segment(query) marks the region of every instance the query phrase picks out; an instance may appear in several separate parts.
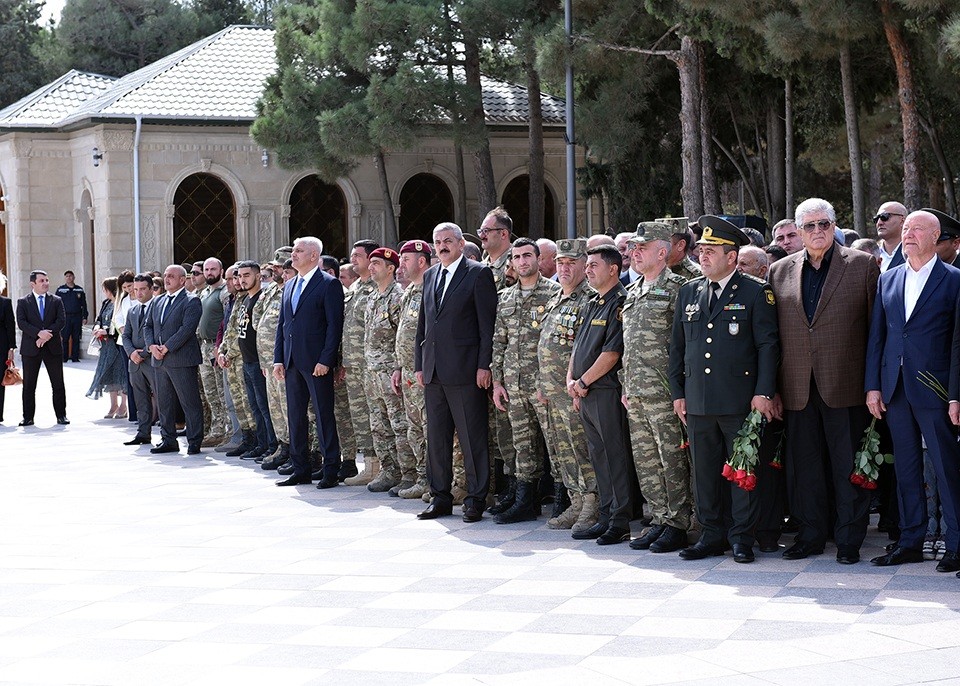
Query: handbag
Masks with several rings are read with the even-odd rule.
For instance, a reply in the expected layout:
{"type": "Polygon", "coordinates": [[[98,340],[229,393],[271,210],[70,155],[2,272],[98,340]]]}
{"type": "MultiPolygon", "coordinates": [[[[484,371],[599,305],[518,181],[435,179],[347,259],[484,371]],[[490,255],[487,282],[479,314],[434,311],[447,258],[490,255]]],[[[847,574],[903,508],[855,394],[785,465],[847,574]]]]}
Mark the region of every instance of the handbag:
{"type": "Polygon", "coordinates": [[[5,386],[12,386],[22,384],[22,377],[19,369],[13,366],[12,361],[8,361],[8,365],[3,375],[2,381],[0,385],[5,386]]]}
{"type": "Polygon", "coordinates": [[[102,346],[102,340],[97,337],[93,337],[88,345],[86,353],[90,356],[99,356],[100,351],[102,346]]]}

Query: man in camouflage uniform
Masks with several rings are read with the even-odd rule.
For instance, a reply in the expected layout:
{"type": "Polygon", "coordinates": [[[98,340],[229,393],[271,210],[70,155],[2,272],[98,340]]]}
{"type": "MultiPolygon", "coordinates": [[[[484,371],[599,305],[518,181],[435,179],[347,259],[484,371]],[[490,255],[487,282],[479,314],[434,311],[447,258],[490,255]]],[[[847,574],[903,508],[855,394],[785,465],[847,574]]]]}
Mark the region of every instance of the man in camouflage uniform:
{"type": "MultiPolygon", "coordinates": [[[[265,373],[271,420],[278,440],[278,448],[273,454],[260,459],[262,469],[267,470],[274,469],[286,462],[289,456],[289,430],[287,414],[285,384],[274,377],[272,370],[277,327],[282,303],[283,287],[286,281],[282,267],[278,265],[274,270],[273,281],[265,287],[254,309],[254,315],[257,334],[257,348],[261,366],[265,373]]],[[[275,257],[280,264],[289,259],[292,252],[292,246],[285,246],[275,251],[275,257]]]]}
{"type": "MultiPolygon", "coordinates": [[[[509,266],[511,233],[513,225],[512,219],[503,207],[498,207],[488,212],[477,232],[485,254],[482,263],[490,267],[493,274],[495,285],[499,292],[508,286],[506,273],[509,266]]],[[[493,469],[498,459],[502,465],[512,464],[516,461],[509,419],[505,413],[498,412],[492,404],[492,395],[488,415],[490,464],[493,469]]],[[[509,490],[502,499],[505,509],[509,508],[513,501],[513,491],[509,490]]],[[[455,474],[454,483],[458,484],[456,459],[454,469],[455,474]]]]}
{"type": "Polygon", "coordinates": [[[679,217],[677,218],[665,218],[655,219],[656,223],[665,223],[671,227],[671,249],[666,262],[668,268],[674,273],[688,280],[702,276],[701,267],[688,256],[695,239],[689,227],[687,217],[679,217]]]}
{"type": "Polygon", "coordinates": [[[379,248],[370,253],[368,269],[377,288],[368,297],[366,304],[364,350],[366,366],[366,386],[370,426],[375,452],[380,464],[380,472],[366,487],[372,492],[390,491],[395,497],[400,490],[412,487],[416,480],[415,458],[407,439],[408,426],[402,398],[393,391],[392,374],[400,368],[396,355],[396,333],[400,319],[403,290],[393,277],[399,264],[399,254],[388,248],[379,248]]]}
{"type": "Polygon", "coordinates": [[[200,342],[202,360],[199,371],[203,392],[210,410],[210,423],[207,434],[201,444],[202,447],[211,447],[221,444],[228,434],[228,420],[224,399],[224,381],[220,369],[216,364],[216,337],[223,318],[223,307],[221,296],[225,288],[222,264],[218,258],[210,257],[201,264],[207,286],[199,294],[202,307],[202,313],[197,333],[200,342]]]}
{"type": "Polygon", "coordinates": [[[666,263],[671,247],[672,228],[664,222],[645,222],[638,225],[637,236],[629,241],[634,267],[642,276],[629,288],[623,309],[624,347],[622,376],[623,382],[623,403],[626,408],[635,468],[641,488],[652,516],[652,524],[645,534],[631,542],[631,548],[659,553],[676,551],[686,546],[688,529],[691,523],[692,501],[689,460],[685,448],[681,447],[685,440],[679,419],[675,416],[668,383],[669,348],[677,296],[686,279],[668,270],[666,263]]]}
{"type": "Polygon", "coordinates": [[[588,456],[586,438],[581,420],[566,389],[566,378],[574,336],[581,319],[581,312],[594,293],[585,277],[586,239],[566,239],[558,242],[556,262],[560,291],[555,293],[546,306],[546,314],[541,324],[538,351],[540,416],[555,478],[562,481],[570,496],[571,506],[557,517],[548,520],[548,527],[556,529],[572,529],[575,533],[588,529],[596,523],[598,514],[598,501],[596,475],[588,456]]]}
{"type": "Polygon", "coordinates": [[[401,269],[410,283],[404,290],[400,305],[400,320],[397,327],[395,351],[399,369],[393,372],[392,381],[394,392],[401,396],[407,420],[407,442],[414,456],[415,483],[408,488],[397,489],[400,498],[421,498],[425,493],[429,495],[429,485],[426,478],[426,439],[425,432],[426,422],[424,390],[416,380],[414,350],[417,327],[423,292],[423,273],[430,267],[431,247],[427,241],[412,240],[405,243],[400,250],[401,269]]]}
{"type": "Polygon", "coordinates": [[[379,468],[372,439],[367,393],[365,386],[366,366],[364,355],[364,324],[367,299],[377,287],[370,277],[369,266],[369,255],[380,246],[372,240],[366,239],[355,242],[350,255],[350,261],[359,277],[344,293],[344,323],[341,349],[342,371],[341,396],[346,395],[347,402],[337,401],[337,389],[335,385],[335,414],[338,425],[348,422],[352,424],[356,447],[355,458],[342,449],[343,459],[341,474],[346,485],[367,485],[373,480],[379,468]],[[346,472],[356,469],[356,459],[363,455],[364,473],[347,476],[346,472]],[[349,408],[349,415],[344,414],[349,408]]]}
{"type": "Polygon", "coordinates": [[[232,279],[236,290],[235,297],[229,320],[225,323],[223,339],[219,347],[217,361],[219,366],[226,371],[227,381],[243,437],[240,445],[226,452],[227,457],[237,457],[250,451],[257,445],[256,426],[243,378],[241,356],[238,343],[239,320],[246,313],[242,304],[246,297],[246,293],[240,289],[237,264],[228,269],[228,278],[232,279]]]}
{"type": "Polygon", "coordinates": [[[539,483],[543,470],[543,457],[538,434],[540,423],[537,412],[537,348],[540,337],[540,324],[549,301],[560,288],[556,283],[539,274],[539,249],[535,241],[528,238],[519,238],[512,244],[511,261],[519,279],[515,285],[500,291],[493,342],[493,398],[496,409],[508,415],[515,449],[508,456],[514,460],[504,464],[505,473],[514,483],[514,503],[505,509],[500,502],[490,509],[499,525],[535,519],[540,515],[539,483]]]}

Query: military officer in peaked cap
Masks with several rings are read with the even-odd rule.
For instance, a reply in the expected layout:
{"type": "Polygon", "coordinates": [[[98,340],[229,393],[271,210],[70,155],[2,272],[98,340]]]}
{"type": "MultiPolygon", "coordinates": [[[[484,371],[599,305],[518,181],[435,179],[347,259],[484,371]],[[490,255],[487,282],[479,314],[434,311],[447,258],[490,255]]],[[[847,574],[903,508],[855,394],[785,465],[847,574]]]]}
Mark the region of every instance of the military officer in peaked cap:
{"type": "Polygon", "coordinates": [[[694,474],[694,501],[702,532],[699,542],[679,552],[683,559],[700,559],[723,554],[729,542],[733,546],[735,562],[748,563],[753,561],[754,530],[760,510],[757,495],[727,482],[722,475],[723,464],[733,450],[733,441],[751,409],[757,409],[769,419],[774,413],[773,402],[780,354],[775,296],[767,283],[736,270],[739,248],[750,243],[746,235],[732,224],[716,216],[704,215],[698,220],[704,234],[699,242],[703,277],[687,282],[680,290],[675,309],[670,348],[669,378],[674,410],[688,427],[694,474]]]}
{"type": "Polygon", "coordinates": [[[937,254],[944,263],[960,268],[960,256],[958,252],[960,248],[960,221],[941,211],[930,208],[924,208],[920,210],[933,214],[940,221],[941,232],[936,246],[937,254]]]}

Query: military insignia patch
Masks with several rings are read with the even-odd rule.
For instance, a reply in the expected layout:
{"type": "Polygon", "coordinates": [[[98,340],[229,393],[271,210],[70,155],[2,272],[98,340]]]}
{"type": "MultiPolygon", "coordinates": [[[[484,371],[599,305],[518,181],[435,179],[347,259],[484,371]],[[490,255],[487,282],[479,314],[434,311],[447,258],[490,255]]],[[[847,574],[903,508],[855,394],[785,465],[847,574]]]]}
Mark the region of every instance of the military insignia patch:
{"type": "Polygon", "coordinates": [[[768,304],[773,305],[775,304],[775,297],[773,292],[768,290],[768,291],[764,292],[766,293],[766,300],[768,304]]]}
{"type": "Polygon", "coordinates": [[[738,322],[731,322],[728,326],[728,330],[730,334],[734,336],[739,334],[739,327],[740,326],[738,322]]]}

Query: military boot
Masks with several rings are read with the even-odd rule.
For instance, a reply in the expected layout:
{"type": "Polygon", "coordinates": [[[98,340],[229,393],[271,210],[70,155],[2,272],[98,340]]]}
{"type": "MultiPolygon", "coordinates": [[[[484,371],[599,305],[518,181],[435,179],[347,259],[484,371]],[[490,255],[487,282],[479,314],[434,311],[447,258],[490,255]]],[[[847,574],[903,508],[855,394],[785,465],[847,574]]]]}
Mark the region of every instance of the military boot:
{"type": "Polygon", "coordinates": [[[518,481],[516,483],[516,490],[514,502],[512,506],[494,517],[494,521],[498,524],[507,524],[535,520],[541,513],[540,496],[537,482],[518,481]]]}
{"type": "Polygon", "coordinates": [[[576,521],[579,516],[583,506],[583,498],[578,492],[571,492],[569,495],[571,502],[570,506],[559,515],[548,520],[547,524],[550,529],[570,529],[576,521]]]}
{"type": "Polygon", "coordinates": [[[573,533],[585,531],[593,526],[597,523],[599,516],[599,508],[598,497],[596,493],[588,493],[583,496],[583,504],[581,512],[575,523],[573,524],[572,529],[573,533]]]}
{"type": "Polygon", "coordinates": [[[451,490],[452,501],[453,505],[462,505],[464,501],[468,494],[466,490],[458,486],[454,485],[451,490]]]}
{"type": "Polygon", "coordinates": [[[280,442],[277,451],[273,454],[264,458],[261,464],[261,469],[266,470],[275,470],[286,462],[289,458],[289,445],[286,443],[280,442]]]}
{"type": "Polygon", "coordinates": [[[650,552],[655,553],[660,553],[673,552],[685,548],[688,544],[687,534],[685,530],[667,525],[661,534],[649,547],[650,552]]]}
{"type": "Polygon", "coordinates": [[[516,477],[508,474],[507,479],[508,486],[506,492],[497,500],[496,504],[488,508],[489,513],[496,515],[506,511],[513,505],[516,496],[517,482],[516,477]]]}
{"type": "Polygon", "coordinates": [[[553,510],[552,508],[551,518],[556,519],[571,506],[571,501],[567,489],[560,481],[554,483],[553,510]]]}
{"type": "Polygon", "coordinates": [[[348,486],[366,486],[376,477],[380,470],[379,460],[375,457],[371,456],[366,456],[363,462],[364,470],[357,475],[352,477],[346,478],[343,483],[348,486]]]}
{"type": "Polygon", "coordinates": [[[225,455],[228,457],[238,457],[252,450],[257,444],[257,439],[254,431],[250,430],[244,430],[242,442],[235,448],[226,452],[225,455]]]}
{"type": "Polygon", "coordinates": [[[392,473],[392,471],[381,466],[379,474],[367,485],[367,489],[372,492],[385,492],[400,482],[399,474],[392,473]]]}
{"type": "Polygon", "coordinates": [[[206,436],[205,436],[201,443],[201,447],[206,448],[216,448],[224,442],[225,438],[224,434],[211,434],[206,436]]]}
{"type": "Polygon", "coordinates": [[[419,499],[425,494],[429,494],[429,486],[425,479],[418,479],[411,487],[404,489],[400,489],[398,492],[398,496],[403,499],[419,499]]]}
{"type": "Polygon", "coordinates": [[[241,460],[254,460],[263,456],[271,454],[273,452],[268,445],[263,445],[257,444],[248,451],[239,456],[241,460]]]}
{"type": "MultiPolygon", "coordinates": [[[[338,481],[343,482],[348,478],[353,477],[358,475],[358,469],[356,463],[356,459],[344,459],[338,472],[338,481]]],[[[361,453],[357,453],[357,457],[360,457],[361,453]]]]}
{"type": "Polygon", "coordinates": [[[400,490],[406,490],[410,488],[414,485],[415,481],[408,479],[402,479],[402,477],[400,482],[392,487],[388,491],[388,495],[392,497],[399,497],[400,490]]]}

